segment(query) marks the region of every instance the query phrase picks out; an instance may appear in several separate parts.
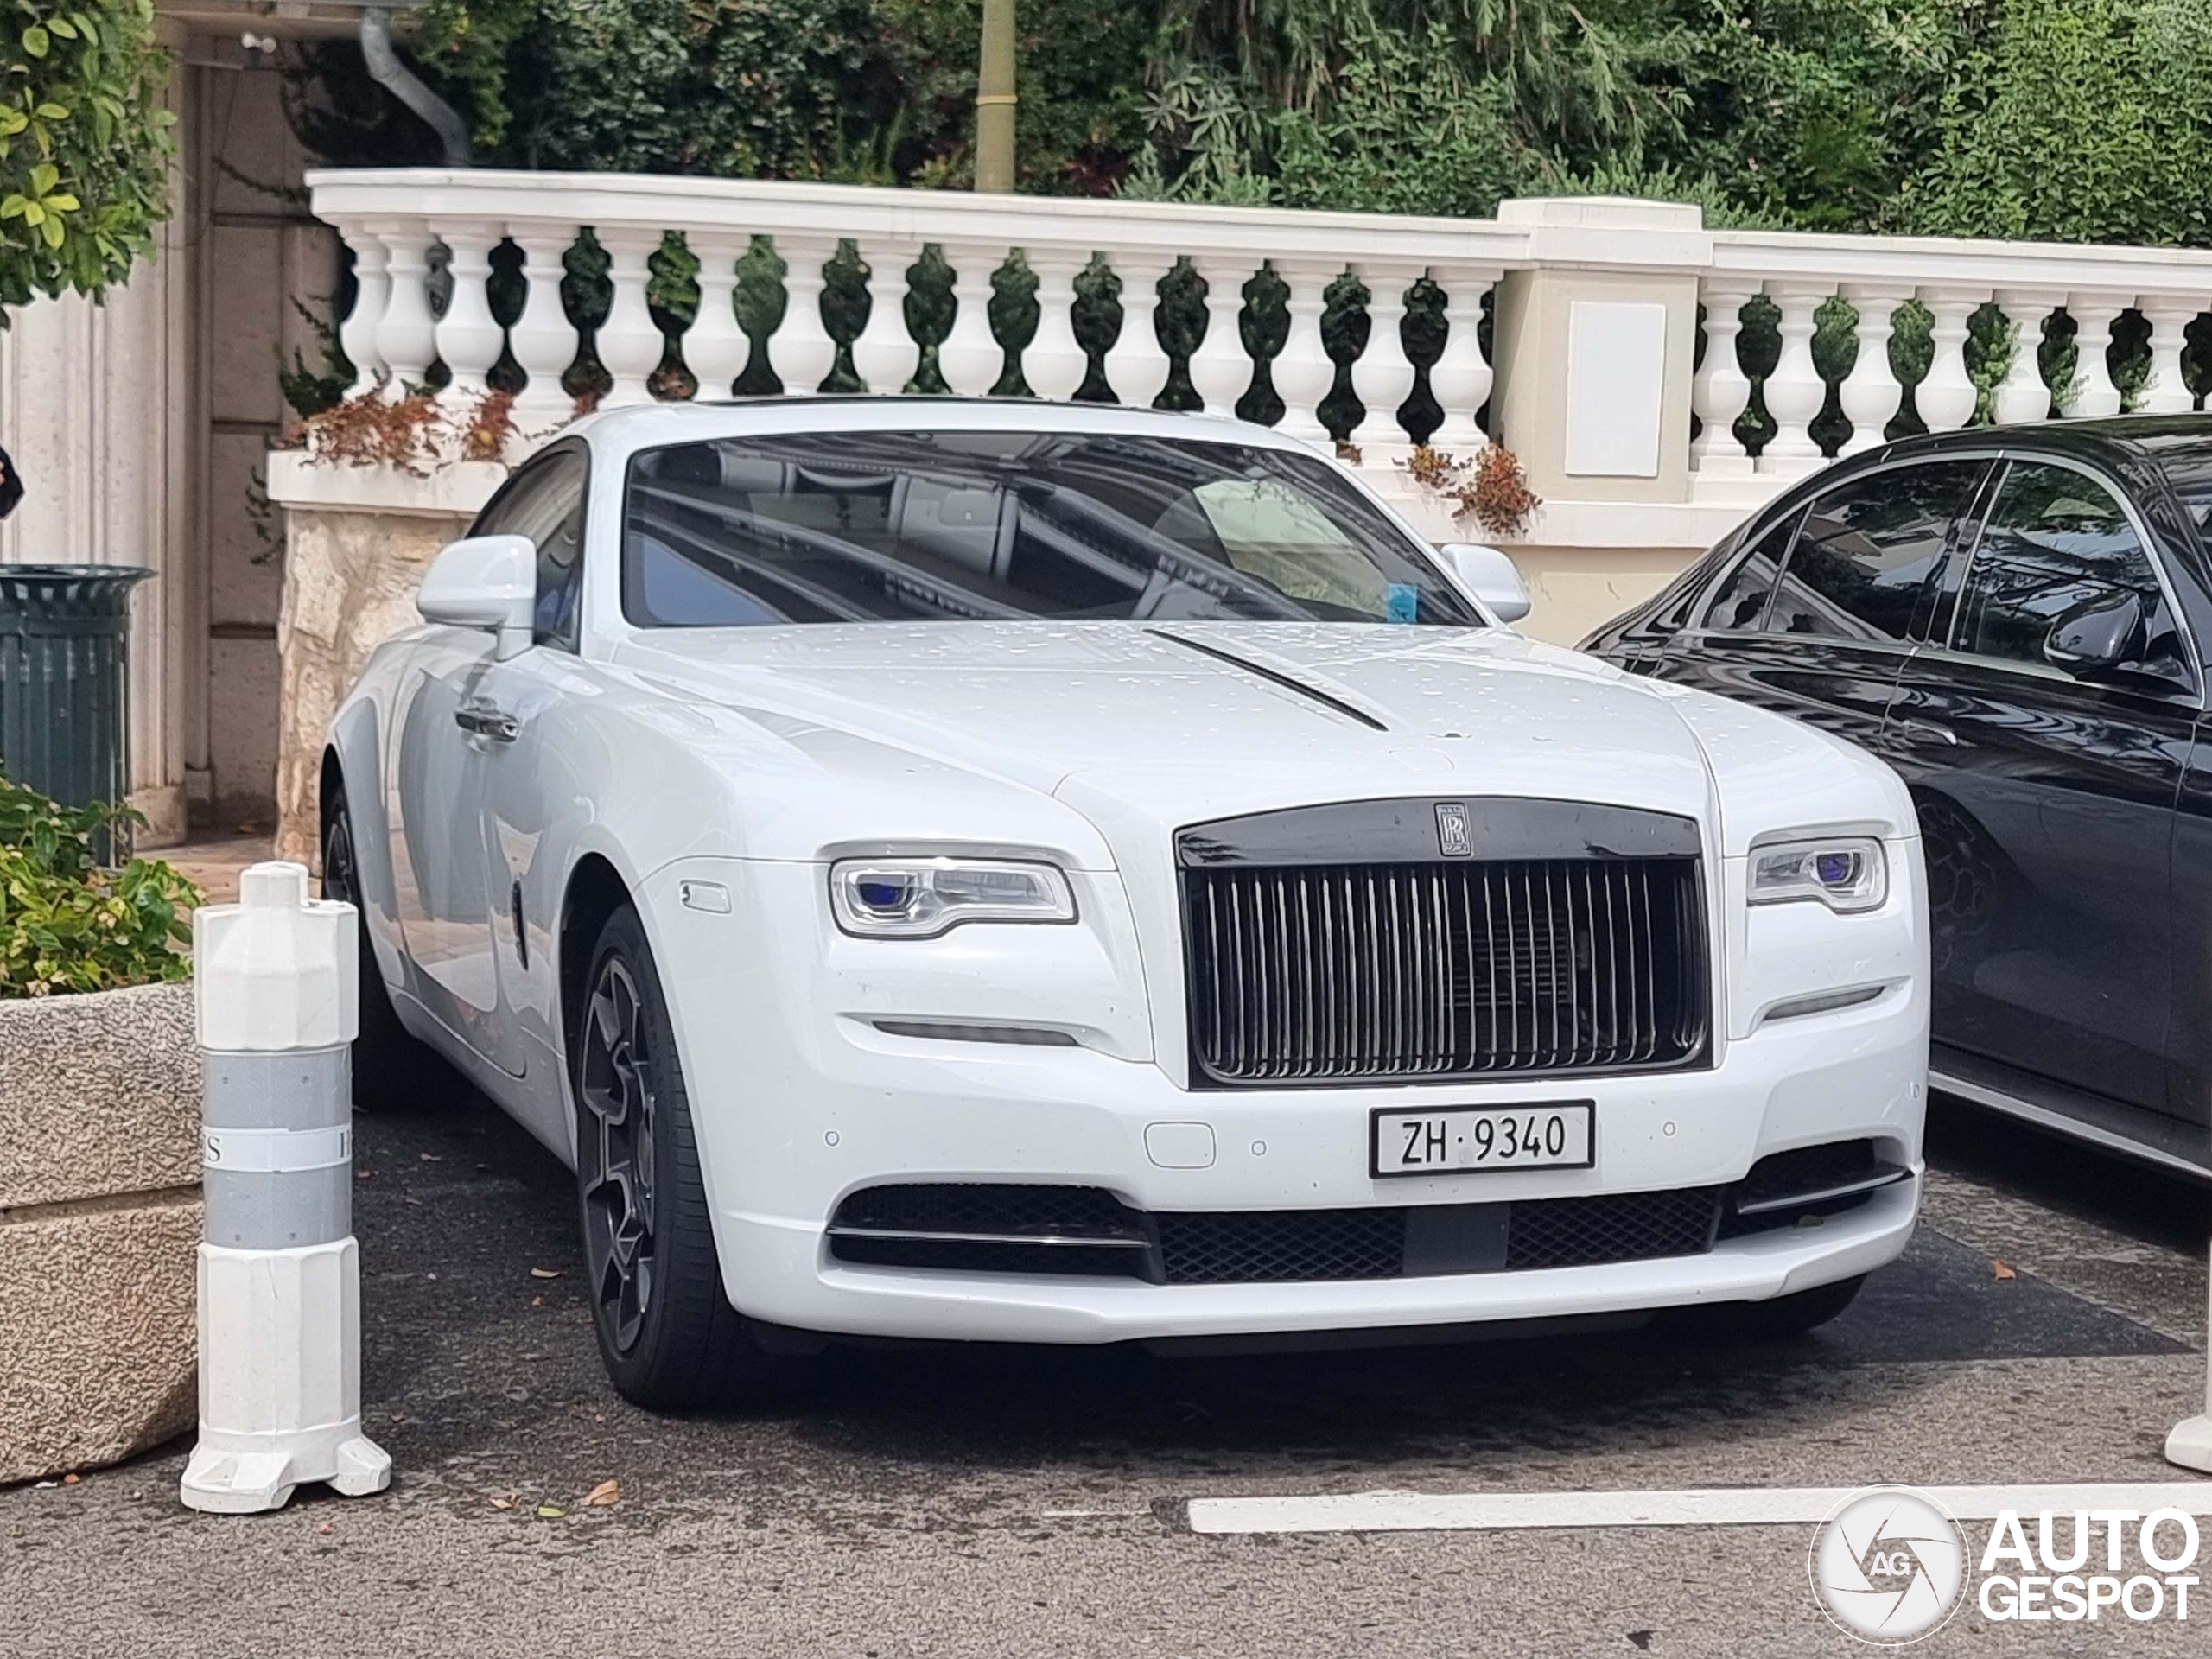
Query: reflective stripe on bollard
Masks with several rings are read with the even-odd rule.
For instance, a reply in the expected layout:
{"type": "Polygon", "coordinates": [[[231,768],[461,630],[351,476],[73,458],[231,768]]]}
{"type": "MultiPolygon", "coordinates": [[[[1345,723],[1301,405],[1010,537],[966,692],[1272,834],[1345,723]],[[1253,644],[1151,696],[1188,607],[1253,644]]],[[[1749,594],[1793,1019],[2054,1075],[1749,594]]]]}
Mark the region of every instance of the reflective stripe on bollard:
{"type": "Polygon", "coordinates": [[[179,1489],[189,1508],[240,1513],[282,1507],[298,1484],[321,1481],[344,1495],[365,1495],[389,1486],[390,1458],[360,1432],[359,1252],[352,1233],[351,1044],[358,1028],[357,915],[351,905],[309,899],[304,866],[270,861],[245,871],[238,905],[203,907],[194,917],[195,1003],[205,1071],[203,1160],[206,1230],[199,1253],[200,1438],[179,1489]]]}

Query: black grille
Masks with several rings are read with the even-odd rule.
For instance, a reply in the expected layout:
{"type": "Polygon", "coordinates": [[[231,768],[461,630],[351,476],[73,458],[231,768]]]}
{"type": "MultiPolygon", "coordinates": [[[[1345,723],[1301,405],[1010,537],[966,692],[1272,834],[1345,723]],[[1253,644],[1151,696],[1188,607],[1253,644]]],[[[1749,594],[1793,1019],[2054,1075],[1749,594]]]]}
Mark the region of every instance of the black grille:
{"type": "Polygon", "coordinates": [[[1700,1254],[1711,1247],[1719,1211],[1718,1188],[1699,1188],[1516,1204],[1508,1236],[1506,1266],[1509,1270],[1594,1265],[1700,1254]]]}
{"type": "Polygon", "coordinates": [[[849,1197],[831,1221],[830,1243],[834,1259],[857,1264],[1007,1274],[1108,1274],[1173,1285],[1345,1281],[1580,1266],[1700,1254],[1711,1248],[1725,1190],[1713,1187],[1585,1198],[1468,1205],[1220,1212],[1138,1211],[1097,1188],[1046,1185],[918,1185],[874,1188],[849,1197]]]}
{"type": "Polygon", "coordinates": [[[1160,1212],[1156,1216],[1166,1281],[1172,1284],[1247,1283],[1389,1278],[1401,1275],[1407,1222],[1402,1207],[1257,1212],[1160,1212]]]}
{"type": "Polygon", "coordinates": [[[1662,1068],[1697,1063],[1705,1052],[1709,997],[1698,861],[1694,856],[1195,868],[1184,870],[1192,1037],[1198,1078],[1219,1085],[1348,1081],[1368,1078],[1662,1068]]]}

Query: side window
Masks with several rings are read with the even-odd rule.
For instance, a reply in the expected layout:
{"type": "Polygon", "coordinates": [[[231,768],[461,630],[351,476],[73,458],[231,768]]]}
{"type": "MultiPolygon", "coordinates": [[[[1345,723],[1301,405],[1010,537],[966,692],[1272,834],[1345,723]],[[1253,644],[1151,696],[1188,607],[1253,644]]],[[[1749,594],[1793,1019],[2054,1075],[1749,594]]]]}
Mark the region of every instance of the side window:
{"type": "Polygon", "coordinates": [[[527,464],[485,509],[472,529],[471,535],[518,534],[529,538],[537,549],[536,637],[539,642],[574,649],[576,643],[576,607],[581,588],[581,556],[588,454],[580,445],[569,445],[527,464]]]}
{"type": "Polygon", "coordinates": [[[1766,625],[1769,631],[1880,642],[1905,641],[1925,586],[1945,559],[1953,528],[1968,512],[1989,463],[1974,459],[1890,468],[1855,479],[1814,499],[1789,556],[1766,625]]]}
{"type": "Polygon", "coordinates": [[[1960,651],[2002,660],[2045,664],[2044,640],[2053,625],[2071,614],[2131,592],[2141,600],[2154,658],[2162,641],[2171,646],[2175,630],[2150,558],[2113,493],[2088,474],[2053,465],[2017,461],[2007,470],[1960,595],[1954,642],[1960,651]]]}
{"type": "Polygon", "coordinates": [[[1724,632],[1758,632],[1764,626],[1769,602],[1803,513],[1794,510],[1772,526],[1739,559],[1708,607],[1703,625],[1707,629],[1724,632]]]}

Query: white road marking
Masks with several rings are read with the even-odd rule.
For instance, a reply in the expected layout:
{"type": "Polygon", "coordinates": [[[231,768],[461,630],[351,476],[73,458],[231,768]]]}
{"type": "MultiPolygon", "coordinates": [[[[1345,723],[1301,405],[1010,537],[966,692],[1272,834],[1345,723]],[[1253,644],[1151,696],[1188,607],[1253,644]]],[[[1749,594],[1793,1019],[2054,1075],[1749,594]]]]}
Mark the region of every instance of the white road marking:
{"type": "MultiPolygon", "coordinates": [[[[1700,1489],[1643,1491],[1489,1492],[1455,1494],[1384,1491],[1355,1494],[1191,1499],[1187,1506],[1190,1528],[1198,1534],[1314,1533],[1441,1529],[1610,1529],[1641,1527],[1813,1524],[1860,1487],[1700,1489]]],[[[2212,1481],[1920,1487],[1963,1520],[1989,1521],[2005,1509],[2028,1514],[2042,1510],[2176,1509],[2194,1516],[2212,1516],[2212,1481]]]]}

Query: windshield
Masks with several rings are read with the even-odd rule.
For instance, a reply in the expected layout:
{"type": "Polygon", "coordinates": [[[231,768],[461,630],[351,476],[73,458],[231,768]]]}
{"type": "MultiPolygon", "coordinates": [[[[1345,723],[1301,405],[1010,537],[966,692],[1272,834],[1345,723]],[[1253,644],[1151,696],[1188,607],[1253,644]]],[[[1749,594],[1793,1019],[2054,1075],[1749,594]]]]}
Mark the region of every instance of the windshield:
{"type": "Polygon", "coordinates": [[[1264,619],[1476,626],[1481,620],[1421,550],[1322,458],[1235,443],[1096,434],[962,431],[830,433],[723,439],[643,451],[631,461],[625,507],[620,596],[629,621],[642,626],[715,626],[880,620],[1264,619]]]}

